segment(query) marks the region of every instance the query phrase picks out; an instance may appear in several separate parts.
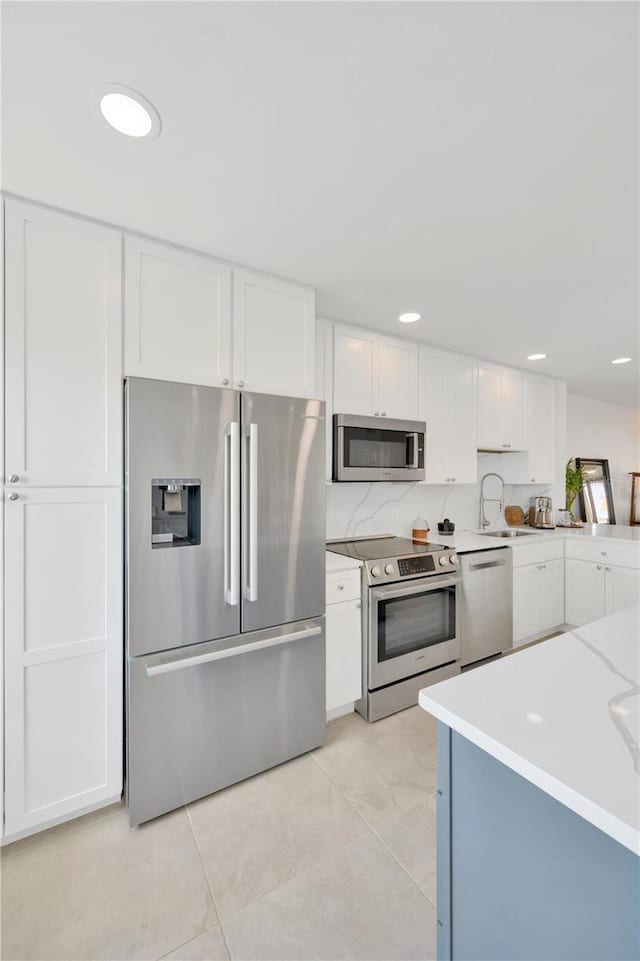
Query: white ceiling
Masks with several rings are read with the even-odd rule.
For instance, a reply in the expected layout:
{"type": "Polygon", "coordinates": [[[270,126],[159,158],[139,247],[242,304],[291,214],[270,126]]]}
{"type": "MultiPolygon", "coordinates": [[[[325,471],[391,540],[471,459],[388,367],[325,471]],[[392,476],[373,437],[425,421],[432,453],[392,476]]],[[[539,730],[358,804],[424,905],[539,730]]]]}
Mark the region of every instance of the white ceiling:
{"type": "Polygon", "coordinates": [[[572,392],[627,404],[638,403],[638,7],[632,3],[68,3],[3,3],[2,119],[3,187],[8,190],[310,284],[317,289],[320,314],[397,332],[453,349],[567,378],[572,392]],[[130,142],[107,127],[91,105],[91,89],[103,81],[136,87],[158,108],[164,125],[155,143],[130,142]],[[394,318],[405,310],[418,310],[424,319],[405,329],[394,318]],[[533,366],[525,355],[545,351],[549,359],[533,366]],[[611,357],[634,356],[627,366],[611,367],[611,357]]]}

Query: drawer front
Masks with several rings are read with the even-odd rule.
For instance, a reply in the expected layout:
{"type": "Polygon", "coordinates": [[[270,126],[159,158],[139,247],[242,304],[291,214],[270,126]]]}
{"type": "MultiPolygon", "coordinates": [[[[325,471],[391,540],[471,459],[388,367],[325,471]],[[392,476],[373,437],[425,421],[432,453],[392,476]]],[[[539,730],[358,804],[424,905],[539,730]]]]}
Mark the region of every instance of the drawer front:
{"type": "Polygon", "coordinates": [[[539,542],[528,544],[522,544],[514,545],[512,549],[514,567],[520,567],[532,564],[536,564],[563,558],[563,544],[561,539],[555,539],[549,542],[539,542]]]}
{"type": "Polygon", "coordinates": [[[586,540],[568,537],[565,544],[565,554],[566,558],[631,568],[640,569],[640,543],[630,543],[610,542],[604,539],[597,538],[586,540]]]}
{"type": "Polygon", "coordinates": [[[343,572],[335,572],[327,575],[326,580],[326,604],[328,605],[353,599],[357,599],[361,597],[361,579],[360,570],[348,570],[343,572]]]}

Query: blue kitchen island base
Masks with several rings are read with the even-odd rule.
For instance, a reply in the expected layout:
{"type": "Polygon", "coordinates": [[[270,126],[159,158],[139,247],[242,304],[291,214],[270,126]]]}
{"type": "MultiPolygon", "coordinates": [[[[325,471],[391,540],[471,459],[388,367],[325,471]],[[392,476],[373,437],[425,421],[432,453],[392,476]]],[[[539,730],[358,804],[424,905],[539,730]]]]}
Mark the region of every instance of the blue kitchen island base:
{"type": "Polygon", "coordinates": [[[437,824],[438,961],[605,961],[637,961],[640,957],[640,857],[454,731],[439,722],[439,774],[437,824]]]}

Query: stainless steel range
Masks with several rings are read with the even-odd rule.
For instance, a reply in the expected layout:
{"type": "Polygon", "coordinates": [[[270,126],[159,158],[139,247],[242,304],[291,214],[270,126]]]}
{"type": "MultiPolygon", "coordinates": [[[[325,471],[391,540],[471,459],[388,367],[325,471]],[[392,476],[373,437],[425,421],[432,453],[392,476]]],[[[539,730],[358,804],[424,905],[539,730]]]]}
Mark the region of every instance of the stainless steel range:
{"type": "Polygon", "coordinates": [[[362,699],[356,703],[356,710],[371,722],[417,703],[419,689],[457,674],[460,669],[459,610],[457,602],[458,560],[455,550],[438,544],[420,543],[391,535],[329,542],[326,549],[363,562],[362,592],[363,668],[364,690],[362,699]]]}

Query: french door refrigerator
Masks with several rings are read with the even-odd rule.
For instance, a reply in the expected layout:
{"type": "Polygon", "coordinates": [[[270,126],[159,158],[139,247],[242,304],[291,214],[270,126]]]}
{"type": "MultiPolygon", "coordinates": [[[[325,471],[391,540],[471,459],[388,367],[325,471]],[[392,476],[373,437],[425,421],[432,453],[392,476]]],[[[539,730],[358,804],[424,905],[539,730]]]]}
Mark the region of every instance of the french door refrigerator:
{"type": "Polygon", "coordinates": [[[126,787],[130,822],[133,826],[319,746],[325,733],[325,547],[324,402],[249,393],[129,377],[125,387],[126,665],[126,787]]]}

